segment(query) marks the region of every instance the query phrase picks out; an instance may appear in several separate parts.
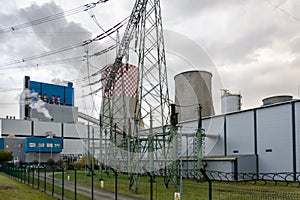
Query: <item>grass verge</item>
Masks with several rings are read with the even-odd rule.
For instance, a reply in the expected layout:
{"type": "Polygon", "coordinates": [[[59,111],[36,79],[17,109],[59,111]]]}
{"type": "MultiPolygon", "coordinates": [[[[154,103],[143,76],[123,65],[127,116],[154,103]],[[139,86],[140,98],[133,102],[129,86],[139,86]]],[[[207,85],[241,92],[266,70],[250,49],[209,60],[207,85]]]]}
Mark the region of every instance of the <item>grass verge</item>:
{"type": "Polygon", "coordinates": [[[39,199],[48,200],[52,200],[57,199],[53,197],[29,186],[13,179],[7,175],[0,173],[0,195],[1,199],[10,200],[20,200],[18,199],[26,200],[39,199]]]}
{"type": "MultiPolygon", "coordinates": [[[[299,183],[289,183],[287,186],[285,182],[279,182],[275,185],[274,181],[267,182],[261,181],[255,181],[257,182],[238,183],[232,182],[228,183],[224,182],[213,182],[212,193],[213,199],[254,199],[252,200],[261,199],[268,199],[272,198],[283,199],[300,199],[300,191],[298,187],[299,183]]],[[[127,175],[122,174],[118,174],[117,181],[118,179],[118,193],[145,199],[150,199],[150,184],[149,177],[145,176],[139,178],[139,187],[137,193],[135,189],[135,183],[130,190],[129,187],[129,181],[127,175]]],[[[184,179],[182,185],[183,199],[200,200],[204,200],[208,199],[208,182],[197,182],[189,179],[184,179]]],[[[179,191],[180,187],[178,184],[177,189],[170,183],[168,188],[165,187],[163,177],[156,177],[155,181],[153,184],[153,199],[164,199],[162,200],[174,199],[174,193],[179,191]]],[[[114,193],[115,189],[115,176],[111,173],[103,176],[105,188],[103,189],[114,193]]],[[[81,171],[77,171],[77,183],[89,186],[93,185],[91,176],[86,176],[85,172],[81,171]]],[[[100,187],[99,177],[97,173],[94,176],[94,187],[99,189],[100,187]]],[[[70,179],[70,182],[74,181],[74,172],[65,172],[65,181],[68,175],[70,179]]],[[[61,174],[57,174],[55,178],[61,178],[61,174]]]]}

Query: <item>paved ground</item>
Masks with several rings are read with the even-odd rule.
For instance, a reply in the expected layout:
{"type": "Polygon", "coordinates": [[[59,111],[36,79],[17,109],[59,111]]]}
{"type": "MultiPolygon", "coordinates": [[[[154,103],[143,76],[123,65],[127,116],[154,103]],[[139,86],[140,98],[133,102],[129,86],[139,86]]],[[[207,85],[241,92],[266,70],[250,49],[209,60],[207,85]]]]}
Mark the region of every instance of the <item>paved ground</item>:
{"type": "MultiPolygon", "coordinates": [[[[96,187],[94,187],[94,199],[97,200],[115,200],[115,195],[114,193],[102,190],[96,187]]],[[[77,194],[81,194],[86,196],[92,198],[91,188],[84,185],[78,184],[77,185],[77,194]]],[[[118,194],[117,197],[118,200],[141,200],[140,198],[132,197],[124,195],[118,194]]],[[[72,183],[65,181],[64,184],[64,188],[67,190],[74,191],[74,183],[72,183]]],[[[52,173],[48,173],[47,178],[47,183],[52,184],[52,173]]],[[[61,186],[62,182],[61,179],[59,179],[55,178],[55,183],[57,186],[61,186]]],[[[40,175],[40,179],[43,180],[43,175],[40,175]]],[[[47,188],[47,190],[52,190],[49,188],[47,188]]]]}

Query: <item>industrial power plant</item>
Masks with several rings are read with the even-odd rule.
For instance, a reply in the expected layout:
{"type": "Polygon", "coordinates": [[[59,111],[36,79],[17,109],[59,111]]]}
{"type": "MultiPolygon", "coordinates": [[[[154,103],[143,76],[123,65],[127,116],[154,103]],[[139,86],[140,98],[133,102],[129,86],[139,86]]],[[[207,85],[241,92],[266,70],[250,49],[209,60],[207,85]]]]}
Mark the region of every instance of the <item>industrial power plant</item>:
{"type": "MultiPolygon", "coordinates": [[[[141,176],[149,175],[151,184],[156,177],[164,177],[164,184],[178,186],[184,179],[201,181],[210,179],[219,181],[236,182],[256,180],[260,178],[281,181],[300,182],[300,101],[289,94],[279,94],[261,99],[261,105],[248,109],[242,109],[242,93],[233,92],[231,88],[217,88],[219,91],[213,91],[215,73],[202,66],[195,70],[184,70],[172,77],[168,76],[161,16],[160,0],[136,0],[131,15],[102,34],[72,46],[45,53],[41,57],[76,48],[84,47],[86,55],[82,57],[89,72],[80,77],[89,89],[87,96],[97,95],[99,110],[96,117],[80,111],[75,94],[81,91],[75,80],[58,84],[34,80],[28,74],[24,77],[19,102],[19,117],[6,115],[6,118],[0,118],[0,150],[11,152],[13,156],[13,166],[26,165],[46,165],[50,160],[56,163],[63,161],[75,163],[85,157],[94,157],[99,171],[99,180],[103,181],[103,175],[112,172],[128,175],[129,187],[138,193],[141,176]],[[90,59],[96,56],[106,55],[112,50],[116,50],[113,61],[100,66],[90,73],[90,59]],[[112,38],[113,33],[117,34],[113,45],[90,53],[87,46],[106,38],[112,38]],[[220,91],[220,113],[212,94],[220,91]],[[131,61],[130,50],[136,54],[137,62],[131,61]],[[170,98],[170,85],[174,85],[174,99],[170,98]],[[127,27],[120,40],[119,31],[122,26],[127,27]],[[274,176],[265,176],[261,174],[271,174],[274,176]]],[[[93,4],[84,5],[82,9],[86,11],[108,0],[103,0],[93,4]]],[[[84,166],[94,172],[87,160],[84,166]]],[[[97,22],[94,14],[90,11],[91,18],[97,22]]],[[[21,63],[34,57],[22,58],[21,63]]]]}
{"type": "MultiPolygon", "coordinates": [[[[201,150],[201,164],[206,170],[234,173],[273,173],[290,172],[295,174],[288,179],[295,180],[299,169],[297,154],[300,150],[298,144],[299,132],[300,102],[288,95],[281,95],[264,98],[260,107],[245,110],[241,110],[241,94],[233,94],[224,89],[221,96],[222,110],[222,115],[214,115],[214,108],[212,100],[211,81],[212,74],[204,71],[188,71],[174,76],[176,88],[175,103],[178,120],[177,126],[178,128],[176,146],[173,142],[164,144],[169,155],[163,155],[161,149],[156,149],[156,154],[153,160],[153,169],[157,175],[164,173],[161,168],[166,168],[173,161],[181,158],[183,162],[183,176],[188,177],[196,176],[198,155],[201,150]],[[202,124],[201,149],[197,150],[196,133],[199,126],[199,116],[202,124]],[[174,148],[176,157],[172,157],[174,148]]],[[[75,161],[92,149],[94,157],[105,166],[115,165],[124,171],[128,172],[128,156],[123,147],[128,141],[128,130],[134,129],[133,123],[134,107],[134,92],[129,94],[130,88],[126,92],[126,104],[117,106],[113,109],[125,109],[124,113],[116,111],[119,121],[114,130],[104,129],[99,120],[78,112],[78,108],[74,106],[74,90],[71,82],[64,86],[32,81],[26,76],[24,80],[24,98],[20,99],[20,119],[9,117],[1,120],[1,142],[0,149],[13,152],[14,162],[32,163],[36,161],[44,163],[51,158],[57,161],[64,158],[71,158],[75,161]],[[117,142],[110,140],[109,132],[116,131],[117,142]],[[123,114],[127,116],[127,121],[121,121],[123,114]],[[112,157],[112,152],[117,157],[112,157]]],[[[151,130],[142,124],[139,139],[143,148],[147,148],[147,141],[151,135],[151,130]]],[[[140,156],[139,161],[142,169],[150,170],[148,153],[140,156]]],[[[109,124],[105,110],[104,100],[102,106],[103,124],[109,124]]],[[[117,91],[118,102],[123,97],[121,91],[117,91]]],[[[152,132],[159,132],[160,127],[152,127],[152,132]]],[[[137,83],[131,79],[130,87],[137,83]]],[[[136,136],[130,135],[132,141],[136,136]]],[[[154,144],[162,142],[154,140],[154,144]]]]}

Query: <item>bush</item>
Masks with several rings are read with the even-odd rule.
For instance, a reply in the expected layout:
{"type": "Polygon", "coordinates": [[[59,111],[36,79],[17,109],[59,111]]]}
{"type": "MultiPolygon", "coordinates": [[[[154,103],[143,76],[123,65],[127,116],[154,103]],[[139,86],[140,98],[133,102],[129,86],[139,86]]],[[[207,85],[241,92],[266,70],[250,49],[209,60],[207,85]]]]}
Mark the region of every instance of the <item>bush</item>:
{"type": "Polygon", "coordinates": [[[67,163],[61,159],[59,160],[58,160],[57,164],[64,169],[68,168],[67,167],[67,163]]]}
{"type": "Polygon", "coordinates": [[[54,159],[50,158],[47,162],[47,165],[53,166],[55,163],[54,159]]]}
{"type": "Polygon", "coordinates": [[[13,156],[11,152],[5,151],[0,150],[0,163],[11,161],[13,158],[13,156]]]}
{"type": "Polygon", "coordinates": [[[37,160],[33,160],[33,164],[37,165],[38,163],[39,165],[39,161],[37,160]]]}
{"type": "MultiPolygon", "coordinates": [[[[73,170],[75,168],[75,164],[73,163],[68,163],[67,166],[68,171],[69,170],[73,170]]],[[[76,167],[76,169],[77,169],[77,168],[76,167]]]]}
{"type": "Polygon", "coordinates": [[[19,165],[23,166],[24,164],[25,166],[25,162],[22,160],[20,160],[19,163],[19,165]]]}

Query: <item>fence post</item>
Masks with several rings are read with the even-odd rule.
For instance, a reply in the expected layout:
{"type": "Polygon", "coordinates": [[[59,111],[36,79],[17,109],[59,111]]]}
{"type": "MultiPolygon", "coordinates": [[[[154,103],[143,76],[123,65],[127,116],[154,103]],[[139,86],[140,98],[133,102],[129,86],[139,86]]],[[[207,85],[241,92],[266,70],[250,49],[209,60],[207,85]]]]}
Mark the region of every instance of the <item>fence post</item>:
{"type": "Polygon", "coordinates": [[[118,174],[117,175],[117,170],[112,168],[111,169],[113,172],[115,176],[115,200],[117,200],[117,186],[118,188],[117,184],[117,180],[118,182],[117,178],[118,174]]]}
{"type": "Polygon", "coordinates": [[[64,169],[62,166],[62,200],[64,199],[64,169]]]}
{"type": "Polygon", "coordinates": [[[146,172],[150,179],[149,178],[150,184],[150,200],[153,200],[153,189],[154,175],[152,173],[154,172],[146,172]]]}
{"type": "MultiPolygon", "coordinates": [[[[92,170],[92,200],[94,199],[94,170],[92,170]]],[[[94,159],[94,158],[93,157],[93,159],[94,159]]]]}
{"type": "Polygon", "coordinates": [[[52,167],[52,196],[54,196],[54,166],[50,166],[52,167]]]}
{"type": "Polygon", "coordinates": [[[14,174],[15,180],[17,180],[18,176],[17,166],[14,166],[14,172],[15,176],[14,174]]]}
{"type": "Polygon", "coordinates": [[[12,174],[14,180],[15,178],[15,166],[12,166],[12,174]]]}
{"type": "Polygon", "coordinates": [[[77,173],[76,169],[74,169],[75,175],[74,179],[75,183],[75,194],[73,195],[75,195],[74,199],[76,200],[77,198],[77,173]]]}
{"type": "Polygon", "coordinates": [[[27,169],[27,177],[28,175],[27,179],[27,183],[29,186],[30,178],[30,168],[29,167],[25,168],[27,169]]]}
{"type": "Polygon", "coordinates": [[[24,179],[23,172],[23,166],[21,166],[20,170],[21,168],[21,182],[22,184],[24,179]]]}
{"type": "Polygon", "coordinates": [[[44,172],[44,193],[46,193],[46,173],[47,167],[45,165],[44,172]]]}
{"type": "Polygon", "coordinates": [[[204,169],[202,168],[201,167],[200,171],[205,179],[207,180],[209,184],[209,189],[208,187],[209,192],[208,197],[209,195],[209,200],[212,200],[212,182],[207,175],[204,169]]]}
{"type": "Polygon", "coordinates": [[[40,166],[38,166],[38,188],[39,190],[40,182],[40,166]]]}
{"type": "Polygon", "coordinates": [[[22,167],[20,165],[20,173],[19,177],[20,175],[20,180],[19,180],[22,184],[22,177],[23,179],[22,174],[22,167]]]}
{"type": "Polygon", "coordinates": [[[27,168],[25,165],[23,168],[23,183],[26,184],[27,176],[27,168]]]}
{"type": "Polygon", "coordinates": [[[32,182],[32,186],[34,189],[34,185],[35,171],[35,167],[33,166],[32,174],[33,174],[32,182]]]}
{"type": "Polygon", "coordinates": [[[19,181],[20,180],[19,167],[19,166],[16,167],[17,171],[17,180],[19,181]]]}

